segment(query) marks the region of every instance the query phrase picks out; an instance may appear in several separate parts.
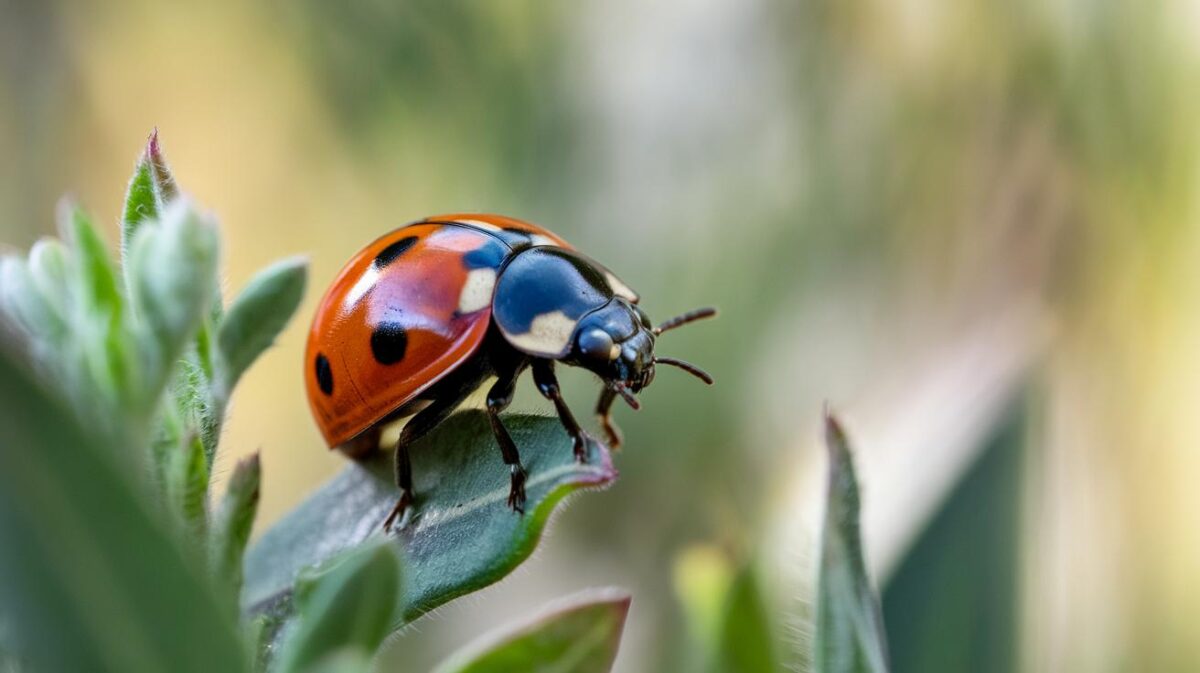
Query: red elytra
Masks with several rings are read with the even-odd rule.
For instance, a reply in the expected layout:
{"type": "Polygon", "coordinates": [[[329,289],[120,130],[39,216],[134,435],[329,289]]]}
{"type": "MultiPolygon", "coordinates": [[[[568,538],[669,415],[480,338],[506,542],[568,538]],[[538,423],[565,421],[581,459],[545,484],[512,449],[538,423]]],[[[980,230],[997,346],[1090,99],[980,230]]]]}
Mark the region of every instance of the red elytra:
{"type": "Polygon", "coordinates": [[[329,447],[342,447],[411,401],[476,352],[482,345],[491,315],[490,305],[462,316],[456,311],[469,274],[461,263],[462,256],[494,240],[486,228],[446,225],[453,222],[482,223],[498,228],[525,231],[571,250],[567,241],[536,225],[499,215],[458,213],[433,216],[386,234],[366,246],[343,267],[320,302],[309,332],[305,361],[305,382],[311,411],[329,447]],[[406,352],[396,363],[379,363],[372,351],[372,335],[379,325],[397,322],[405,326],[406,352]],[[403,246],[387,264],[378,264],[380,255],[403,246]],[[322,390],[322,377],[332,390],[322,390]]]}

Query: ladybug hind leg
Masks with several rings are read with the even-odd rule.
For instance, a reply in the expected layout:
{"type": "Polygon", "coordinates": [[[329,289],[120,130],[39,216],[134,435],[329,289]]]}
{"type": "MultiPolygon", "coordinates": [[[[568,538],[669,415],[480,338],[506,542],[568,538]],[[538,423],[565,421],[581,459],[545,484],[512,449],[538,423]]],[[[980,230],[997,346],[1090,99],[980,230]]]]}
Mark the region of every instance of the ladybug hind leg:
{"type": "Polygon", "coordinates": [[[499,445],[504,463],[510,467],[511,477],[510,491],[507,502],[509,507],[523,515],[526,498],[524,485],[526,478],[526,471],[521,463],[518,448],[498,415],[510,405],[514,395],[516,383],[524,367],[524,362],[512,364],[503,371],[497,371],[498,379],[489,391],[487,397],[487,413],[494,434],[499,445]]]}
{"type": "Polygon", "coordinates": [[[587,435],[579,425],[563,398],[554,370],[554,361],[542,359],[533,361],[533,376],[539,391],[542,395],[553,402],[562,424],[572,439],[575,458],[578,462],[586,462],[587,456],[587,435]]]}

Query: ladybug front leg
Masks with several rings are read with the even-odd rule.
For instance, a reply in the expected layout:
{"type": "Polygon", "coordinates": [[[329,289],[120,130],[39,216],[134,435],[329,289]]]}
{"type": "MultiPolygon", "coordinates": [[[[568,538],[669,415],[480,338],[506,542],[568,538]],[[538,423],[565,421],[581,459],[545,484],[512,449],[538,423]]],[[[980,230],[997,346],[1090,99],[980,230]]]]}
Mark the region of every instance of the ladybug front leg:
{"type": "Polygon", "coordinates": [[[510,466],[511,482],[508,504],[513,510],[523,514],[526,497],[524,485],[526,477],[526,471],[521,463],[518,448],[498,415],[510,405],[514,394],[516,382],[523,368],[522,364],[506,372],[497,372],[499,378],[489,391],[487,397],[487,412],[492,429],[501,450],[504,463],[510,466]]]}
{"type": "Polygon", "coordinates": [[[587,436],[577,422],[562,396],[553,368],[554,364],[552,360],[539,359],[534,361],[532,366],[534,381],[542,395],[553,402],[562,423],[567,432],[572,437],[575,458],[579,462],[586,462],[587,454],[587,436]]]}
{"type": "Polygon", "coordinates": [[[622,446],[623,442],[622,434],[611,418],[611,408],[616,398],[617,392],[609,387],[605,387],[600,394],[595,411],[598,419],[605,433],[610,448],[615,451],[622,446]]]}

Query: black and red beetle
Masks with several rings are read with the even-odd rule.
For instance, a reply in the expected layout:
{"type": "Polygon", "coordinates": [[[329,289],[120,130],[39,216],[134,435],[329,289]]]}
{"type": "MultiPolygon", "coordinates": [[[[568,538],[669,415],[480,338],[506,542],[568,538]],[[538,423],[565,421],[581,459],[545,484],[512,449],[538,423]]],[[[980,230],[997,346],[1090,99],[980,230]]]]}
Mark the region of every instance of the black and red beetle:
{"type": "Polygon", "coordinates": [[[395,448],[395,474],[401,496],[384,524],[387,529],[413,500],[409,446],[445,419],[465,398],[492,375],[497,379],[487,394],[487,413],[505,463],[512,469],[508,506],[523,512],[525,472],[516,446],[498,415],[510,404],[519,375],[529,366],[540,394],[552,401],[581,461],[586,457],[586,435],[563,400],[554,372],[554,361],[589,369],[605,383],[595,410],[611,446],[618,447],[622,439],[609,414],[616,396],[638,409],[636,394],[653,380],[657,363],[676,366],[711,384],[712,377],[690,363],[654,355],[655,339],[662,332],[716,314],[712,308],[695,310],[654,327],[638,304],[639,296],[603,266],[574,250],[567,242],[547,230],[516,219],[487,214],[452,214],[427,218],[386,234],[355,255],[342,269],[322,299],[311,326],[306,349],[305,378],[310,407],[327,444],[355,456],[378,447],[381,426],[410,415],[395,448]]]}

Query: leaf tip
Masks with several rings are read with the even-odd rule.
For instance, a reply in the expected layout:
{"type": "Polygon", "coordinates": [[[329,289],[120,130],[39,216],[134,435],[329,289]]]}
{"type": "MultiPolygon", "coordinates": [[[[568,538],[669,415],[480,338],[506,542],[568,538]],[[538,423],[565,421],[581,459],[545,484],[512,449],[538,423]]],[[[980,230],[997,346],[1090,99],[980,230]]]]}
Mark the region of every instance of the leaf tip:
{"type": "Polygon", "coordinates": [[[261,461],[260,452],[256,452],[238,461],[230,479],[230,489],[232,490],[235,486],[252,487],[255,492],[251,495],[257,500],[261,469],[261,461]]]}
{"type": "Polygon", "coordinates": [[[159,134],[158,127],[155,125],[148,136],[145,150],[144,157],[148,159],[160,154],[158,141],[159,139],[159,134]]]}
{"type": "Polygon", "coordinates": [[[844,428],[842,424],[832,410],[829,403],[825,401],[823,411],[826,445],[832,455],[843,453],[846,449],[848,442],[844,428]]]}
{"type": "Polygon", "coordinates": [[[177,199],[179,195],[178,187],[171,172],[160,143],[158,126],[154,126],[150,134],[142,157],[139,161],[139,166],[144,165],[148,166],[158,198],[165,204],[177,199]]]}

